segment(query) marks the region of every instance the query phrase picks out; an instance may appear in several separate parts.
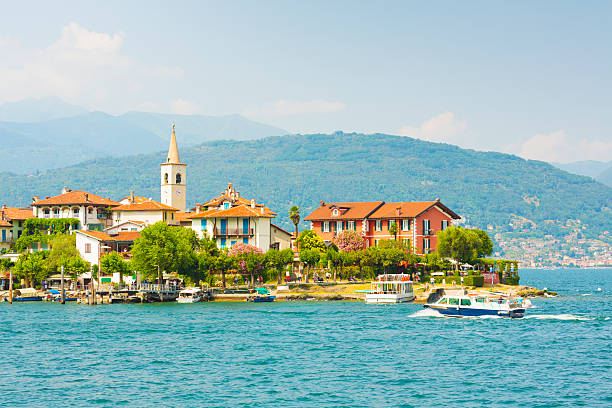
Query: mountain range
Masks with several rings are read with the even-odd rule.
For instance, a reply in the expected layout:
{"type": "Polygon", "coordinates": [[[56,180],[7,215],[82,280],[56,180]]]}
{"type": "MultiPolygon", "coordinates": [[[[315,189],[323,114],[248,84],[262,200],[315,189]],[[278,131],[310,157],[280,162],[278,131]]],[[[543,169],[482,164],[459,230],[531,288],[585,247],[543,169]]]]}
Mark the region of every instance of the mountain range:
{"type": "Polygon", "coordinates": [[[90,159],[108,156],[121,156],[159,151],[167,147],[171,130],[171,124],[175,123],[182,136],[183,147],[213,140],[247,140],[286,134],[285,130],[252,121],[238,115],[216,116],[164,114],[141,112],[131,112],[118,116],[100,112],[89,112],[83,108],[52,99],[30,100],[0,105],[0,138],[4,156],[11,159],[0,161],[0,171],[37,174],[47,169],[63,167],[90,159]]]}
{"type": "Polygon", "coordinates": [[[579,161],[567,163],[552,163],[554,166],[571,173],[590,177],[612,187],[612,161],[607,162],[591,160],[586,160],[584,161],[579,161]]]}
{"type": "MultiPolygon", "coordinates": [[[[300,205],[304,216],[316,207],[319,201],[411,201],[440,199],[445,204],[464,217],[469,224],[502,232],[513,232],[517,224],[527,220],[537,234],[560,236],[568,233],[562,229],[569,222],[580,221],[585,237],[605,237],[605,231],[612,231],[612,189],[588,177],[570,174],[547,163],[494,152],[482,152],[405,137],[377,134],[370,135],[337,133],[333,134],[291,135],[243,141],[215,141],[187,147],[182,144],[181,133],[177,130],[182,159],[187,165],[187,198],[190,205],[218,196],[231,181],[246,198],[253,197],[278,212],[280,224],[289,227],[287,212],[291,205],[300,205]]],[[[159,200],[159,164],[165,159],[165,149],[154,153],[96,159],[34,175],[2,174],[0,178],[0,202],[15,205],[29,205],[32,196],[58,195],[63,186],[86,190],[115,200],[134,190],[136,194],[159,200]]]]}

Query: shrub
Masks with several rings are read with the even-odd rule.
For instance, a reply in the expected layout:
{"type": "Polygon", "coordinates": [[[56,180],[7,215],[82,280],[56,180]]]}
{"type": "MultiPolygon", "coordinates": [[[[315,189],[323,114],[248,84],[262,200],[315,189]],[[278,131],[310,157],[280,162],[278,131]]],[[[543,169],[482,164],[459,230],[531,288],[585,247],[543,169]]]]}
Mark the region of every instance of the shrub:
{"type": "Polygon", "coordinates": [[[515,285],[513,286],[519,285],[520,277],[518,276],[510,276],[505,278],[505,283],[509,285],[515,285]]]}
{"type": "Polygon", "coordinates": [[[471,286],[479,287],[483,287],[484,285],[484,276],[480,275],[469,275],[465,277],[464,278],[464,285],[471,286]]]}

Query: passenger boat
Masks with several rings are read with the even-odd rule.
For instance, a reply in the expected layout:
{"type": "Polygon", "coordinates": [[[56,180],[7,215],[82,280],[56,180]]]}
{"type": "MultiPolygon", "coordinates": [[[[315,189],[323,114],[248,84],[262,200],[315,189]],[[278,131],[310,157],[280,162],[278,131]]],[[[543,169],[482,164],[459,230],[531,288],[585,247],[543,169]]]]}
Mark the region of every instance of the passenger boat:
{"type": "Polygon", "coordinates": [[[492,298],[482,295],[465,295],[455,296],[445,295],[436,302],[424,304],[424,308],[429,308],[436,311],[442,315],[454,317],[483,316],[498,316],[514,318],[522,318],[525,314],[526,309],[531,306],[529,300],[520,298],[492,298]]]}
{"type": "Polygon", "coordinates": [[[179,292],[179,294],[177,299],[177,303],[195,303],[203,301],[203,294],[200,288],[188,288],[179,292]]]}
{"type": "Polygon", "coordinates": [[[250,296],[246,298],[247,302],[259,303],[260,302],[272,302],[275,300],[275,296],[271,295],[271,293],[268,289],[264,288],[256,288],[251,296],[250,296]]]}
{"type": "Polygon", "coordinates": [[[410,279],[410,276],[405,274],[386,274],[382,275],[379,275],[376,280],[371,283],[371,290],[366,294],[365,303],[399,303],[412,301],[415,297],[413,289],[413,283],[410,279]]]}
{"type": "MultiPolygon", "coordinates": [[[[33,288],[25,288],[23,289],[18,289],[14,291],[13,301],[22,302],[38,301],[42,301],[43,297],[33,288]]],[[[8,301],[8,297],[4,300],[8,301]]]]}

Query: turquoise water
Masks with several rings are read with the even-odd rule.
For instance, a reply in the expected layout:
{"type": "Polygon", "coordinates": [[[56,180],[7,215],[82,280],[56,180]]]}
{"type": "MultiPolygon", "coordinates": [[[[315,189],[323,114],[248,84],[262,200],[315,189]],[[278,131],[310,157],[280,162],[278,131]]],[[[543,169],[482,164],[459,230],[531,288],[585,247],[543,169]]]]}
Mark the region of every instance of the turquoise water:
{"type": "Polygon", "coordinates": [[[114,406],[288,406],[293,407],[418,406],[497,407],[612,406],[612,270],[560,270],[552,271],[521,271],[523,283],[558,291],[562,297],[536,300],[526,319],[455,319],[424,316],[421,305],[368,305],[358,302],[282,302],[271,304],[229,303],[80,306],[46,303],[0,304],[0,406],[65,406],[107,407],[114,406]]]}

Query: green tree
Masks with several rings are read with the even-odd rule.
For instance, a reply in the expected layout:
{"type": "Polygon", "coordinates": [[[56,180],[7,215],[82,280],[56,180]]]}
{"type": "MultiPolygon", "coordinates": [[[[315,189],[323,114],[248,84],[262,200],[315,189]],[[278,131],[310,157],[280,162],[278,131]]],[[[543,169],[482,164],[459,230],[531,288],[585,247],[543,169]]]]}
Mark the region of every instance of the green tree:
{"type": "Polygon", "coordinates": [[[79,252],[76,247],[76,239],[75,235],[68,235],[62,234],[54,237],[50,242],[51,248],[47,261],[47,267],[50,272],[59,273],[63,265],[64,269],[64,273],[68,275],[72,281],[76,281],[79,276],[89,271],[90,267],[90,264],[82,259],[79,252]]]}
{"type": "Polygon", "coordinates": [[[450,258],[456,261],[455,268],[457,269],[459,263],[473,263],[477,258],[490,255],[493,249],[493,245],[491,239],[485,231],[468,229],[458,226],[451,226],[437,233],[438,241],[437,251],[440,257],[445,258],[450,258]]]}
{"type": "Polygon", "coordinates": [[[300,207],[293,205],[289,210],[289,217],[290,219],[293,223],[295,227],[295,236],[298,237],[298,226],[301,218],[300,215],[300,207]]]}
{"type": "Polygon", "coordinates": [[[321,257],[321,255],[319,251],[315,249],[308,249],[300,251],[300,261],[307,267],[306,272],[306,277],[305,282],[309,282],[309,273],[312,268],[317,265],[321,257]]]}
{"type": "Polygon", "coordinates": [[[294,252],[290,249],[286,249],[279,251],[275,249],[271,249],[265,254],[266,258],[266,264],[277,272],[277,282],[279,285],[282,281],[282,273],[285,268],[289,265],[293,263],[294,252]]]}
{"type": "Polygon", "coordinates": [[[37,252],[21,254],[16,263],[14,269],[17,277],[24,280],[26,287],[33,287],[43,279],[47,277],[48,273],[47,264],[45,259],[48,253],[41,251],[37,252]]]}
{"type": "Polygon", "coordinates": [[[397,240],[398,228],[398,226],[396,222],[392,222],[389,228],[389,232],[393,237],[394,235],[394,239],[397,240]]]}
{"type": "Polygon", "coordinates": [[[214,257],[214,263],[213,263],[215,270],[221,272],[222,280],[222,287],[226,289],[226,282],[225,275],[228,270],[235,266],[235,262],[234,258],[229,256],[226,250],[220,251],[216,257],[214,257]]]}
{"type": "Polygon", "coordinates": [[[116,252],[111,252],[100,257],[100,263],[102,270],[108,273],[119,273],[120,282],[120,286],[123,286],[123,275],[129,272],[129,264],[125,261],[121,255],[116,252]]]}
{"type": "Polygon", "coordinates": [[[163,280],[164,271],[188,274],[197,265],[196,250],[199,244],[197,237],[192,229],[169,226],[165,223],[160,221],[143,229],[140,237],[135,240],[132,250],[132,265],[143,277],[157,279],[160,284],[163,280]]]}
{"type": "Polygon", "coordinates": [[[326,246],[322,239],[312,230],[306,229],[300,233],[297,239],[300,251],[305,250],[316,250],[320,252],[324,252],[326,250],[326,246]]]}

